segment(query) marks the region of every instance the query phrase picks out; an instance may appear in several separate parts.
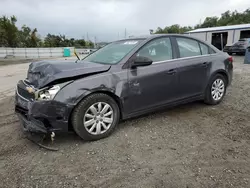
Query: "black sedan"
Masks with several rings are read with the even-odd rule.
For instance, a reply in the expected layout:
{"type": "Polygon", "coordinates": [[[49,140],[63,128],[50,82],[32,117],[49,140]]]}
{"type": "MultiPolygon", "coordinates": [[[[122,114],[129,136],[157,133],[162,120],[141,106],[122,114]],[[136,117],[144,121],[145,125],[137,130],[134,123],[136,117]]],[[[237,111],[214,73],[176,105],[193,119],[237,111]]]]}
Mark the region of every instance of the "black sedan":
{"type": "Polygon", "coordinates": [[[234,53],[244,55],[246,51],[246,50],[250,45],[250,38],[244,38],[246,39],[241,39],[237,42],[231,46],[225,46],[223,50],[223,51],[229,53],[227,54],[232,55],[234,53]]]}
{"type": "Polygon", "coordinates": [[[212,46],[202,41],[187,36],[179,35],[149,35],[151,36],[122,40],[111,43],[86,57],[83,60],[70,62],[66,61],[46,61],[34,62],[30,64],[26,79],[18,81],[16,92],[16,96],[15,109],[22,123],[24,130],[32,132],[46,133],[53,134],[59,131],[65,132],[74,131],[82,138],[86,140],[96,140],[109,136],[121,120],[152,112],[158,109],[185,103],[197,100],[203,100],[208,104],[215,105],[220,103],[223,99],[226,93],[226,89],[230,84],[232,79],[233,61],[231,57],[212,46]]]}

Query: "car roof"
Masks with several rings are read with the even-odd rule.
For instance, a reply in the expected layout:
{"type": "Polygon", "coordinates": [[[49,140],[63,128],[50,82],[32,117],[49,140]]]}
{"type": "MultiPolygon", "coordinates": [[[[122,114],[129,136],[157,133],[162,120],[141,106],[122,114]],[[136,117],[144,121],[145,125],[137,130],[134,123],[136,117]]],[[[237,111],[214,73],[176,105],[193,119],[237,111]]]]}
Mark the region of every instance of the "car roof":
{"type": "Polygon", "coordinates": [[[136,37],[131,37],[126,39],[118,40],[118,41],[133,40],[147,40],[156,38],[160,37],[169,36],[182,36],[190,38],[196,39],[200,40],[197,38],[189,36],[191,35],[183,34],[153,34],[149,35],[145,35],[136,37]]]}
{"type": "Polygon", "coordinates": [[[190,36],[190,34],[153,34],[144,36],[137,37],[133,37],[126,39],[121,40],[119,41],[134,40],[149,40],[147,41],[161,37],[167,36],[170,37],[170,36],[177,37],[183,37],[192,39],[196,40],[205,44],[214,50],[214,51],[219,52],[219,50],[217,48],[205,41],[193,36],[190,36]]]}

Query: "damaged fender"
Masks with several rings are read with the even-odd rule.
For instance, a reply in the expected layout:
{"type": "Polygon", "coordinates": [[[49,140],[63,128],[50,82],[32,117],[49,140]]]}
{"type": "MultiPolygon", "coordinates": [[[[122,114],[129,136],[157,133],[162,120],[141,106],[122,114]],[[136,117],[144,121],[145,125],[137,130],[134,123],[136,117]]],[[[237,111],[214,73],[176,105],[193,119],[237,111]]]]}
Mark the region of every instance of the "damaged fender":
{"type": "Polygon", "coordinates": [[[120,106],[121,107],[122,107],[124,112],[126,113],[126,106],[124,106],[125,100],[127,99],[128,93],[128,88],[129,86],[127,80],[127,69],[124,70],[116,73],[107,72],[96,75],[89,76],[85,78],[83,78],[76,80],[70,84],[61,89],[59,93],[56,95],[54,100],[57,101],[75,106],[83,99],[87,96],[93,93],[98,92],[102,92],[106,93],[110,95],[114,98],[119,100],[120,106]]]}

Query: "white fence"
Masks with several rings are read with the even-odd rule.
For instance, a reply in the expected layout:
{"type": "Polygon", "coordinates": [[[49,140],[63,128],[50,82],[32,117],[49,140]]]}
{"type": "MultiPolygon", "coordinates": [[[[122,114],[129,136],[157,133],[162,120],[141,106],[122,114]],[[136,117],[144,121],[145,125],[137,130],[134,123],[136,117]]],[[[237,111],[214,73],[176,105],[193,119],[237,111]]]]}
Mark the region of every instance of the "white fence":
{"type": "MultiPolygon", "coordinates": [[[[17,58],[37,58],[56,57],[63,57],[64,47],[60,47],[58,48],[0,48],[0,58],[5,58],[9,56],[11,56],[17,58]]],[[[74,47],[70,47],[69,50],[70,48],[71,55],[74,55],[74,47]]]]}

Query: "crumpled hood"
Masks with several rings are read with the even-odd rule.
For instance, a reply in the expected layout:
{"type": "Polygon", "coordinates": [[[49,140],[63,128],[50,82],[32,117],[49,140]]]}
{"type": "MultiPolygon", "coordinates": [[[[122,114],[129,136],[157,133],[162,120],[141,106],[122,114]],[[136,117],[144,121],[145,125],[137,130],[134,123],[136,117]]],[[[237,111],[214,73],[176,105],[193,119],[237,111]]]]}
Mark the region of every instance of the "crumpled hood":
{"type": "Polygon", "coordinates": [[[29,67],[27,77],[28,81],[35,87],[37,88],[41,88],[45,86],[54,81],[67,78],[71,78],[79,76],[84,76],[90,74],[105,72],[109,70],[111,66],[83,61],[79,61],[76,63],[73,61],[61,60],[63,61],[44,61],[34,62],[29,65],[29,67]]]}

